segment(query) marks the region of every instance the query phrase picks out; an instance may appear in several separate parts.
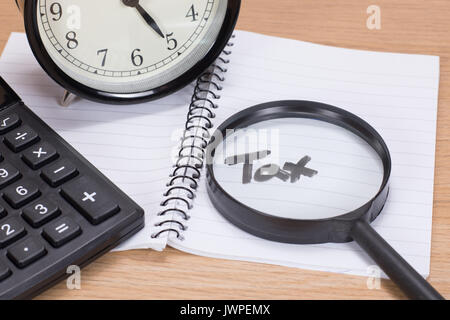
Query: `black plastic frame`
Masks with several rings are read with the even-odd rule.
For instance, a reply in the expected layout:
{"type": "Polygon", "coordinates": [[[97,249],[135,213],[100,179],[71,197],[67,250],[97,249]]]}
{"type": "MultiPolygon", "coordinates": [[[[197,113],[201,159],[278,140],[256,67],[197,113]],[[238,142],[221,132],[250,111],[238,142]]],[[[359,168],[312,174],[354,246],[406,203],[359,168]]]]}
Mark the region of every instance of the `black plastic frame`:
{"type": "Polygon", "coordinates": [[[102,103],[115,104],[136,104],[158,99],[175,92],[181,89],[200,76],[219,56],[224,49],[233,33],[239,15],[241,0],[228,0],[228,5],[224,21],[216,42],[210,49],[203,59],[201,60],[190,69],[180,76],[164,85],[147,91],[132,93],[126,93],[120,94],[103,91],[91,88],[76,81],[64,73],[52,60],[44,46],[38,30],[37,18],[36,9],[37,11],[38,0],[25,0],[24,11],[24,20],[26,32],[31,48],[36,58],[41,66],[51,78],[68,91],[80,97],[102,103]]]}
{"type": "MultiPolygon", "coordinates": [[[[340,216],[325,219],[307,220],[301,220],[275,217],[248,207],[231,196],[221,187],[215,177],[212,161],[208,161],[206,167],[207,171],[208,193],[214,205],[225,218],[238,227],[254,235],[270,240],[279,242],[301,244],[312,244],[332,242],[339,243],[353,241],[350,234],[355,221],[362,219],[371,222],[379,215],[387,198],[389,188],[388,184],[391,171],[391,158],[388,148],[383,139],[369,124],[357,116],[339,108],[317,102],[307,101],[275,101],[248,108],[232,116],[219,126],[213,137],[225,136],[227,129],[237,129],[244,128],[252,124],[266,120],[293,117],[314,119],[330,123],[345,128],[365,140],[379,155],[384,167],[384,174],[382,184],[378,192],[373,199],[358,209],[340,216]]],[[[214,137],[207,148],[208,160],[212,160],[215,154],[214,137]]]]}

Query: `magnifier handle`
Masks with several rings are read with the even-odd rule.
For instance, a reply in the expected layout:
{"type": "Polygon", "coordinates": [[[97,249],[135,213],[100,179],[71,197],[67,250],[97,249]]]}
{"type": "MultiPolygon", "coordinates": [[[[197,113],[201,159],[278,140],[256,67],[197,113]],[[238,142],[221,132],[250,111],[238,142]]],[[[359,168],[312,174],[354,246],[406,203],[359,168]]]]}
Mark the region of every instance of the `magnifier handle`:
{"type": "Polygon", "coordinates": [[[422,276],[413,269],[411,265],[396,252],[367,222],[361,221],[357,221],[351,232],[351,236],[359,245],[380,267],[389,277],[409,298],[417,300],[444,300],[444,297],[439,294],[422,276]]]}

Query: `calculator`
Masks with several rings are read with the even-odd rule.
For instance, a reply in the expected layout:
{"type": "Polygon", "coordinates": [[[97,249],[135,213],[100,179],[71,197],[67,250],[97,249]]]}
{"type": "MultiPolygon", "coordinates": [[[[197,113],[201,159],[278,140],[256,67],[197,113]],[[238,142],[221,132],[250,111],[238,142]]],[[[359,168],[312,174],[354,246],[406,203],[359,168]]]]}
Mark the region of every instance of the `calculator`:
{"type": "Polygon", "coordinates": [[[113,248],[144,227],[144,211],[123,192],[109,180],[26,106],[4,80],[0,77],[0,299],[29,299],[71,274],[68,270],[73,270],[73,266],[82,267],[113,248]]]}

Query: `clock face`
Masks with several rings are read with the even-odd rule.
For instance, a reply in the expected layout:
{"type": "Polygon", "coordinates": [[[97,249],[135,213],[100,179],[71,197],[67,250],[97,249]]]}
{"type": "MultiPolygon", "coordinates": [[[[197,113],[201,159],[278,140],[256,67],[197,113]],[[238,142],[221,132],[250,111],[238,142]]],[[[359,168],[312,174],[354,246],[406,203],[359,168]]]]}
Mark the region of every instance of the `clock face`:
{"type": "Polygon", "coordinates": [[[86,86],[97,90],[114,93],[132,93],[146,91],[163,86],[188,71],[204,58],[216,41],[224,21],[227,9],[228,0],[69,0],[39,0],[37,6],[37,15],[38,31],[45,49],[55,64],[69,77],[86,86]]]}

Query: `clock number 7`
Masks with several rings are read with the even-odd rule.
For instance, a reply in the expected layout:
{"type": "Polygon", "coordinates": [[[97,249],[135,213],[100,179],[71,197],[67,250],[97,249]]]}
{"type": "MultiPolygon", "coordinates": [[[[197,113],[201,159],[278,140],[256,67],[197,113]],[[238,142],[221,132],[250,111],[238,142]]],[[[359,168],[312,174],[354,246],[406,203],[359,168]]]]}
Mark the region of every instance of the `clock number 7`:
{"type": "Polygon", "coordinates": [[[108,50],[109,49],[101,49],[103,50],[98,50],[97,52],[97,56],[101,55],[99,54],[104,54],[102,61],[102,62],[101,66],[103,67],[105,66],[108,50]]]}

